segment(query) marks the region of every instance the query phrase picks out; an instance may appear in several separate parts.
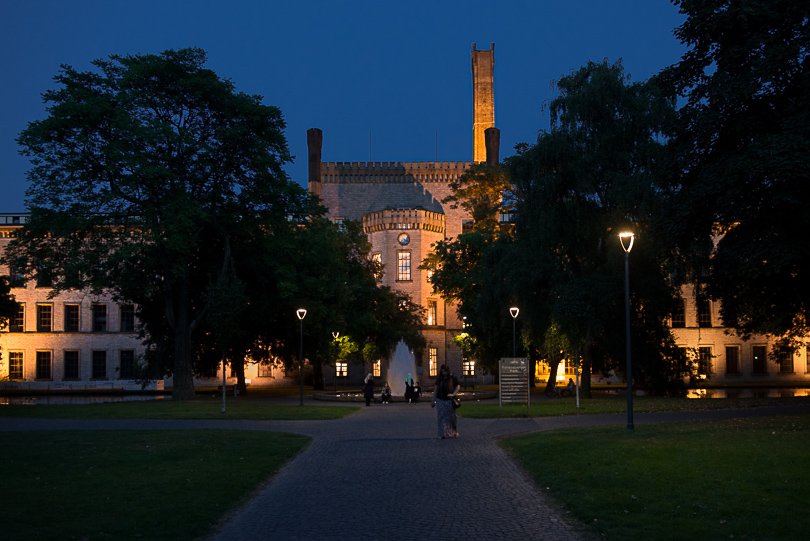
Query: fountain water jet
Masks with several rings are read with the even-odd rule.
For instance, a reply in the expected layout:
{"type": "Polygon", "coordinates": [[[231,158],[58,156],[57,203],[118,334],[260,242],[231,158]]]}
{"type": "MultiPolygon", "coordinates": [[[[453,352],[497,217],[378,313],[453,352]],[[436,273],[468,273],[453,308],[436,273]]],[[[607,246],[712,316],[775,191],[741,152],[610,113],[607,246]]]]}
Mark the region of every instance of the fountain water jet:
{"type": "Polygon", "coordinates": [[[387,381],[391,389],[393,396],[404,396],[405,392],[405,378],[409,374],[416,379],[416,365],[414,356],[408,348],[404,341],[400,340],[389,360],[389,365],[387,373],[387,381]]]}

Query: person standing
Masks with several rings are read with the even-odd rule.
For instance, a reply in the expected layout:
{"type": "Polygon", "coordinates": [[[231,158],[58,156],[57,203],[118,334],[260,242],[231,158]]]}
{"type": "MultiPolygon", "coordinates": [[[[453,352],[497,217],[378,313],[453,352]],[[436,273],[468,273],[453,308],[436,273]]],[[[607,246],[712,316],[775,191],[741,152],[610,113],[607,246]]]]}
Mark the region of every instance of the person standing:
{"type": "Polygon", "coordinates": [[[414,382],[411,373],[407,373],[405,380],[405,393],[404,397],[407,403],[411,403],[415,402],[414,382]]]}
{"type": "Polygon", "coordinates": [[[363,393],[366,405],[369,406],[373,398],[373,391],[374,385],[372,373],[368,373],[364,381],[363,393]]]}
{"type": "Polygon", "coordinates": [[[439,374],[434,389],[432,406],[437,410],[438,436],[443,439],[458,437],[457,424],[454,401],[460,388],[457,378],[450,374],[449,370],[445,364],[440,367],[439,374]]]}

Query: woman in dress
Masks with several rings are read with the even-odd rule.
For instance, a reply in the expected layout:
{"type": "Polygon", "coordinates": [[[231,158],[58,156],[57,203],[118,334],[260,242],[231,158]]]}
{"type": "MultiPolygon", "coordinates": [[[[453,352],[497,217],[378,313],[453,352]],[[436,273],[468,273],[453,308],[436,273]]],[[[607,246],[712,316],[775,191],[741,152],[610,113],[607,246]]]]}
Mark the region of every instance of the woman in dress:
{"type": "Polygon", "coordinates": [[[432,406],[437,409],[438,437],[443,439],[448,438],[455,438],[459,436],[456,426],[456,417],[454,405],[454,400],[460,388],[457,378],[450,373],[446,365],[442,365],[434,389],[432,406]]]}

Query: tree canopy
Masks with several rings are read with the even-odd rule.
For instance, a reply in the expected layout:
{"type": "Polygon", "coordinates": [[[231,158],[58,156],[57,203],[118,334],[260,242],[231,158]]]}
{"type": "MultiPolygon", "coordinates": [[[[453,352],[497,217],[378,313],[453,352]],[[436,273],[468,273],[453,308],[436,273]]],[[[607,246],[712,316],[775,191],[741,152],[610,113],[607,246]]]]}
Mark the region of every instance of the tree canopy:
{"type": "Polygon", "coordinates": [[[640,366],[635,379],[654,388],[668,384],[658,379],[672,341],[665,323],[677,291],[662,265],[667,253],[666,243],[658,231],[657,215],[661,204],[658,178],[668,162],[664,136],[674,115],[674,103],[647,83],[631,83],[620,62],[612,64],[605,61],[586,65],[558,82],[559,96],[550,104],[551,130],[540,134],[535,144],[507,160],[514,186],[517,216],[516,245],[520,258],[517,296],[526,307],[524,323],[535,345],[542,345],[547,328],[554,326],[572,346],[572,358],[583,357],[605,371],[615,367],[624,356],[622,309],[623,293],[622,251],[617,236],[624,227],[634,231],[638,240],[632,254],[631,294],[633,298],[636,358],[640,366]]]}
{"type": "Polygon", "coordinates": [[[656,82],[684,101],[671,145],[676,162],[668,190],[672,194],[669,235],[693,269],[692,275],[712,297],[720,300],[723,322],[743,334],[758,333],[797,337],[807,335],[810,303],[810,248],[805,237],[810,227],[808,176],[810,167],[810,7],[806,3],[789,1],[723,0],[703,1],[683,0],[674,2],[687,17],[675,34],[689,49],[680,62],[660,73],[656,82]]]}
{"type": "Polygon", "coordinates": [[[44,93],[48,114],[45,119],[31,122],[18,138],[24,154],[32,160],[27,198],[31,213],[30,223],[10,245],[9,256],[27,259],[29,272],[50,272],[56,290],[72,288],[109,289],[115,296],[143,307],[142,317],[154,337],[164,337],[172,344],[166,351],[174,378],[174,397],[183,399],[193,394],[192,341],[208,309],[211,287],[225,280],[235,240],[244,236],[246,229],[266,234],[303,222],[310,209],[305,191],[286,177],[281,166],[291,159],[283,133],[284,121],[278,108],[262,104],[261,98],[236,91],[233,84],[203,66],[207,55],[200,49],[185,49],[153,55],[114,56],[93,62],[94,71],[78,71],[66,65],[55,78],[58,88],[44,93]]]}

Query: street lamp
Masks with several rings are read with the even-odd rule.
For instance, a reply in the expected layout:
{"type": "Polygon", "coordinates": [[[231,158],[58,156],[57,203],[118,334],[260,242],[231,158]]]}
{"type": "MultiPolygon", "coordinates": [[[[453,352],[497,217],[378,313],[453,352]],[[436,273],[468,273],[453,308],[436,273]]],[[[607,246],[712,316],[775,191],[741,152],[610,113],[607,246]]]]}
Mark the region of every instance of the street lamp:
{"type": "MultiPolygon", "coordinates": [[[[337,392],[336,382],[337,374],[337,361],[338,363],[337,356],[339,355],[339,351],[336,355],[335,364],[335,366],[333,378],[333,382],[335,393],[337,392]]],[[[338,331],[332,331],[332,336],[334,341],[337,342],[337,340],[340,334],[338,331]]]]}
{"type": "Polygon", "coordinates": [[[627,430],[634,430],[633,413],[633,376],[632,371],[631,348],[630,300],[629,289],[629,254],[632,249],[634,242],[634,233],[629,231],[623,231],[618,234],[620,243],[625,253],[625,313],[626,335],[626,359],[627,365],[626,369],[627,389],[627,430]]]}
{"type": "Polygon", "coordinates": [[[303,321],[308,311],[304,308],[300,308],[296,310],[296,314],[300,322],[300,338],[299,361],[299,376],[300,398],[300,405],[303,406],[303,321]]]}
{"type": "Polygon", "coordinates": [[[512,307],[508,310],[510,314],[513,319],[513,358],[517,357],[516,356],[516,336],[515,331],[516,319],[519,313],[519,307],[512,307]]]}

